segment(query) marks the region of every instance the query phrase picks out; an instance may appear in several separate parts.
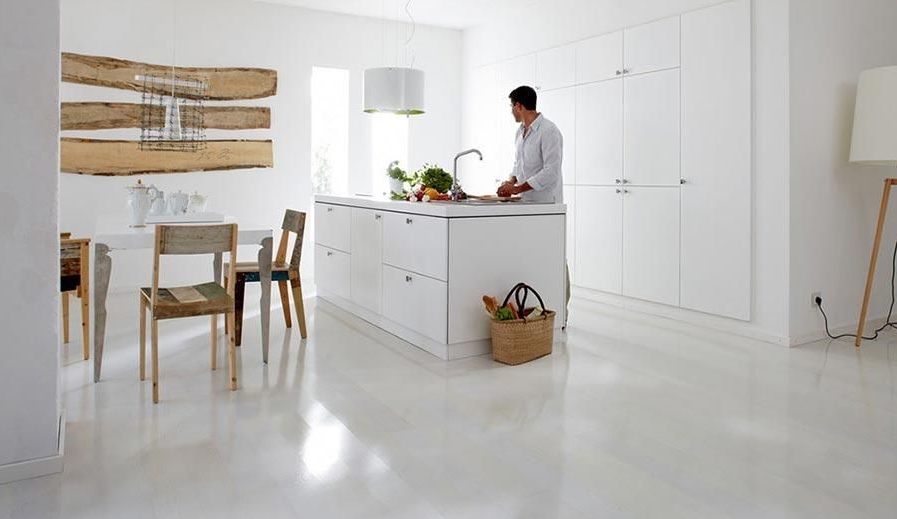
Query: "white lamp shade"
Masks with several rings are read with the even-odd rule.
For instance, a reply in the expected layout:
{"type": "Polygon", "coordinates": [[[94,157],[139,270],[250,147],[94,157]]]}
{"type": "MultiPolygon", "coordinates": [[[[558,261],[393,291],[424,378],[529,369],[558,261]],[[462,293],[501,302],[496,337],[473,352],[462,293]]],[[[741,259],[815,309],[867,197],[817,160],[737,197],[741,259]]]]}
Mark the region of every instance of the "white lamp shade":
{"type": "Polygon", "coordinates": [[[850,162],[873,165],[897,166],[897,66],[867,70],[862,73],[859,80],[850,157],[850,162]]]}
{"type": "Polygon", "coordinates": [[[364,70],[364,111],[368,113],[377,113],[381,112],[408,115],[418,115],[424,113],[424,71],[416,69],[394,67],[396,68],[373,68],[364,70]]]}

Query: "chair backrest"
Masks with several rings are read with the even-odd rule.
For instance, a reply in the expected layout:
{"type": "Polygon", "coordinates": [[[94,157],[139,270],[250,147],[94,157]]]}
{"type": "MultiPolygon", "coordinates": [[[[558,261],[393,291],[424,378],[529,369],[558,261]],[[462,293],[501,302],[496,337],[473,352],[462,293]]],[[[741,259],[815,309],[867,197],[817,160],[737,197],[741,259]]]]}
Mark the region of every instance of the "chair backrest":
{"type": "Polygon", "coordinates": [[[215,225],[156,225],[155,236],[155,245],[151,293],[152,303],[155,307],[158,300],[159,272],[160,268],[160,255],[183,255],[214,254],[228,252],[230,256],[227,293],[234,295],[234,287],[237,247],[238,228],[237,224],[217,224],[215,225]]]}
{"type": "Polygon", "coordinates": [[[282,225],[282,233],[275,261],[279,264],[285,263],[286,259],[286,253],[290,232],[296,235],[292,253],[289,264],[292,269],[298,269],[301,261],[302,249],[306,219],[306,213],[289,209],[286,209],[282,225]]]}
{"type": "Polygon", "coordinates": [[[160,255],[184,255],[221,253],[231,251],[236,241],[237,229],[237,224],[219,224],[215,225],[156,225],[157,250],[160,255]]]}
{"type": "Polygon", "coordinates": [[[81,276],[86,273],[89,262],[88,254],[90,239],[70,239],[71,233],[61,233],[60,248],[60,276],[62,283],[62,292],[73,290],[82,284],[81,276]]]}

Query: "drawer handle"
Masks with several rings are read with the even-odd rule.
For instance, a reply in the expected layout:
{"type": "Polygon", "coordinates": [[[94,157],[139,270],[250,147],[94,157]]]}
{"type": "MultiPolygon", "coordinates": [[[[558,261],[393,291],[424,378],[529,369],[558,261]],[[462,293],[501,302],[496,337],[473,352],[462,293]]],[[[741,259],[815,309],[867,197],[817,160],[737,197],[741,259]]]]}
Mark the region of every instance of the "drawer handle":
{"type": "Polygon", "coordinates": [[[328,250],[326,254],[328,257],[333,256],[333,252],[329,251],[328,250]]]}
{"type": "Polygon", "coordinates": [[[376,214],[375,217],[376,220],[380,220],[382,219],[382,215],[378,214],[376,214]]]}
{"type": "Polygon", "coordinates": [[[411,277],[413,276],[407,275],[405,277],[406,282],[412,282],[413,278],[411,277]]]}
{"type": "Polygon", "coordinates": [[[413,223],[413,219],[411,218],[406,218],[406,224],[411,224],[413,223]]]}
{"type": "Polygon", "coordinates": [[[333,208],[327,208],[327,212],[332,212],[333,210],[333,208]]]}

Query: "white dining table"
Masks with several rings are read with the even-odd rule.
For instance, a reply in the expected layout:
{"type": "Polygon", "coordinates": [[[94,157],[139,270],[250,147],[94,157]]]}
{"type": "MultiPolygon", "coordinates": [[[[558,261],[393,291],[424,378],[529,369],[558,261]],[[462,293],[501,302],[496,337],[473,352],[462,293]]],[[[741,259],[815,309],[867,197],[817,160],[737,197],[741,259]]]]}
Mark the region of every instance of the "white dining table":
{"type": "MultiPolygon", "coordinates": [[[[155,224],[148,224],[144,227],[131,227],[125,217],[103,216],[98,218],[94,236],[94,339],[93,343],[94,363],[94,382],[100,381],[107,315],[106,302],[112,269],[112,252],[123,250],[154,249],[155,224]]],[[[270,304],[273,228],[243,224],[232,217],[225,217],[223,223],[238,223],[238,245],[259,245],[258,259],[260,274],[261,294],[260,298],[263,358],[267,363],[269,340],[270,304]]],[[[213,267],[215,281],[221,284],[223,254],[214,254],[213,267]]]]}

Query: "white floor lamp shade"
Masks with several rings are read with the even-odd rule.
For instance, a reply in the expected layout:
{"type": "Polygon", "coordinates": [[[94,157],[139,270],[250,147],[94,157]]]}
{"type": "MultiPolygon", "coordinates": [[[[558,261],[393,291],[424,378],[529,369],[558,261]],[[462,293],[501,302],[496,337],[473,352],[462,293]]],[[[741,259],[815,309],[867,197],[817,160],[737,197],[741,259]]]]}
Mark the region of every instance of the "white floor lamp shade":
{"type": "Polygon", "coordinates": [[[424,74],[422,70],[400,67],[369,68],[364,71],[364,112],[371,113],[391,113],[405,115],[418,115],[424,113],[424,74]]]}
{"type": "Polygon", "coordinates": [[[870,165],[897,166],[897,65],[864,71],[860,76],[857,93],[854,123],[850,158],[851,162],[870,165]]]}

